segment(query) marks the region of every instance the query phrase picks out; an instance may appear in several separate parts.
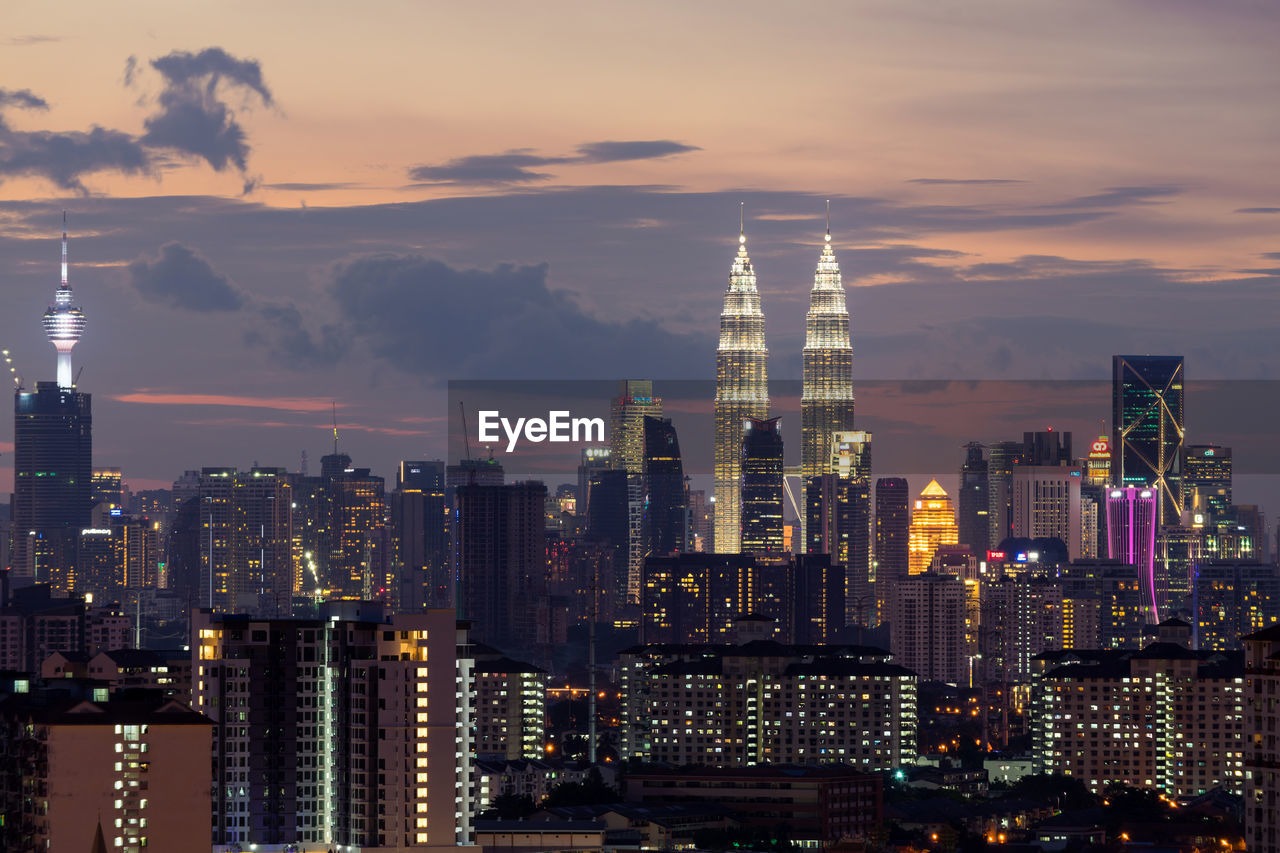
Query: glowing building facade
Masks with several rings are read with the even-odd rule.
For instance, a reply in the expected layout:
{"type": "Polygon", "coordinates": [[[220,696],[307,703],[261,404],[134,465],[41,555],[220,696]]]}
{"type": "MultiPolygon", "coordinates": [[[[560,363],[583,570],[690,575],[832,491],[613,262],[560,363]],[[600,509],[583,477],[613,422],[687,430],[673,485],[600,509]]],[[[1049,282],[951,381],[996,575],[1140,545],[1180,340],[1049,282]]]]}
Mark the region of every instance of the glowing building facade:
{"type": "Polygon", "coordinates": [[[909,529],[909,552],[908,571],[910,575],[922,574],[928,570],[935,552],[940,545],[958,545],[959,533],[950,497],[935,480],[931,480],[915,501],[909,529]]]}
{"type": "Polygon", "coordinates": [[[767,420],[747,419],[744,423],[742,433],[741,537],[740,548],[741,553],[782,555],[787,550],[783,534],[783,490],[784,458],[780,418],[767,420]]]}
{"type": "Polygon", "coordinates": [[[804,480],[827,473],[832,433],[853,431],[855,407],[852,378],[852,349],[850,339],[850,320],[839,266],[832,248],[829,220],[827,234],[815,274],[806,321],[806,338],[803,350],[802,419],[802,476],[804,480]]]}
{"type": "Polygon", "coordinates": [[[1155,575],[1155,538],[1157,522],[1157,493],[1153,488],[1129,487],[1109,490],[1107,497],[1108,558],[1135,567],[1138,572],[1139,586],[1144,609],[1148,609],[1150,624],[1157,624],[1159,611],[1155,575]]]}
{"type": "Polygon", "coordinates": [[[732,265],[722,311],[716,370],[716,393],[714,407],[715,550],[720,553],[738,553],[741,548],[742,425],[747,418],[767,419],[769,410],[767,371],[768,352],[765,343],[765,322],[753,267],[747,252],[745,234],[740,231],[738,252],[732,265]]]}
{"type": "Polygon", "coordinates": [[[1182,474],[1184,430],[1183,388],[1184,384],[1183,358],[1179,356],[1118,356],[1113,356],[1113,466],[1115,473],[1113,485],[1123,487],[1133,486],[1153,489],[1159,497],[1156,520],[1160,524],[1178,524],[1184,505],[1182,474]]]}

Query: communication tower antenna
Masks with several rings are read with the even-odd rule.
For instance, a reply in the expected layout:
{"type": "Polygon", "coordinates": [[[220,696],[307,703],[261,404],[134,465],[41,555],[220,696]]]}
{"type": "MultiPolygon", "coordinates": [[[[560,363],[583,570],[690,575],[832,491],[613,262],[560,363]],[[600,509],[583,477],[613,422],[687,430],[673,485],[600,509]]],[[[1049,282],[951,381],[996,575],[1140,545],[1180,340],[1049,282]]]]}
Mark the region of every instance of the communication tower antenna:
{"type": "Polygon", "coordinates": [[[334,455],[338,456],[338,426],[336,416],[336,400],[332,402],[333,442],[334,440],[334,455]]]}

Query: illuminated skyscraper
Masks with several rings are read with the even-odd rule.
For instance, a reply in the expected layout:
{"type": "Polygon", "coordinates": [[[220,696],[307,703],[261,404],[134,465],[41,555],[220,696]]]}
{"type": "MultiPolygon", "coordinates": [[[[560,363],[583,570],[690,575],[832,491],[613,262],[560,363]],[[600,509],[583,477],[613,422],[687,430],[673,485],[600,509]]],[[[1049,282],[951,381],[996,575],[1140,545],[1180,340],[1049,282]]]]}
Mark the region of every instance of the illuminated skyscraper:
{"type": "Polygon", "coordinates": [[[661,418],[663,413],[662,399],[653,395],[652,382],[647,380],[622,380],[619,384],[619,395],[611,400],[610,442],[610,464],[612,468],[624,470],[631,474],[641,474],[644,468],[645,446],[645,417],[661,418]]]}
{"type": "Polygon", "coordinates": [[[931,480],[914,503],[909,532],[909,575],[918,575],[927,571],[939,545],[957,545],[959,533],[950,497],[935,480],[931,480]]]}
{"type": "Polygon", "coordinates": [[[780,418],[766,420],[747,419],[743,426],[741,445],[742,458],[741,517],[741,553],[782,555],[787,552],[783,535],[783,447],[780,418]]]}
{"type": "Polygon", "coordinates": [[[1012,484],[1013,468],[1020,463],[1023,451],[1023,443],[1011,441],[1001,441],[989,446],[988,463],[988,520],[990,533],[989,537],[990,545],[994,548],[1011,535],[1012,515],[1012,484]]]}
{"type": "Polygon", "coordinates": [[[1142,603],[1150,624],[1156,624],[1160,622],[1155,573],[1155,536],[1157,525],[1157,495],[1154,489],[1129,486],[1110,490],[1107,497],[1107,520],[1108,558],[1120,561],[1137,569],[1142,603]]]}
{"type": "Polygon", "coordinates": [[[828,221],[824,244],[815,274],[806,321],[806,338],[803,350],[802,423],[802,476],[805,483],[812,477],[827,473],[832,433],[854,430],[854,397],[852,379],[852,349],[850,341],[850,321],[840,270],[832,248],[828,213],[828,221]]]}
{"type": "Polygon", "coordinates": [[[75,573],[75,543],[81,529],[89,526],[92,497],[91,395],[75,391],[70,352],[83,333],[86,319],[82,310],[72,304],[73,293],[68,282],[67,243],[64,212],[61,277],[54,304],[44,313],[43,328],[58,353],[56,382],[37,382],[34,392],[19,387],[15,394],[13,525],[12,570],[16,576],[41,582],[75,573]]]}
{"type": "Polygon", "coordinates": [[[1228,516],[1233,499],[1232,488],[1232,448],[1215,445],[1197,445],[1185,447],[1184,468],[1184,494],[1187,506],[1195,512],[1213,520],[1228,516]]]}
{"type": "Polygon", "coordinates": [[[871,594],[874,577],[871,560],[871,433],[864,431],[842,431],[832,433],[825,466],[820,474],[806,480],[806,553],[830,555],[830,562],[842,568],[846,582],[845,597],[849,607],[847,621],[861,625],[874,624],[874,598],[871,594]]]}
{"type": "Polygon", "coordinates": [[[1178,524],[1184,505],[1182,474],[1184,423],[1183,389],[1184,383],[1183,356],[1126,356],[1113,356],[1113,456],[1114,486],[1152,488],[1159,496],[1156,519],[1158,524],[1178,524]]]}
{"type": "Polygon", "coordinates": [[[744,421],[749,418],[768,419],[767,349],[765,343],[765,322],[753,267],[746,250],[746,238],[740,223],[739,248],[731,269],[721,317],[716,373],[714,464],[715,488],[715,548],[718,553],[739,553],[741,544],[741,459],[744,421]]]}

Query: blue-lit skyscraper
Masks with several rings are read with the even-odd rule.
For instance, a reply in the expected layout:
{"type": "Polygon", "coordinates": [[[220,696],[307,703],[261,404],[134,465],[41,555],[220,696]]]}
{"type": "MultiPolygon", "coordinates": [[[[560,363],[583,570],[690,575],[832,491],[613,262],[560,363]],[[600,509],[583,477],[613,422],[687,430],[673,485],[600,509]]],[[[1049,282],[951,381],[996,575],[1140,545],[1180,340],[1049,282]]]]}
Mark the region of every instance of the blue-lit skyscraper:
{"type": "Polygon", "coordinates": [[[1157,524],[1178,524],[1184,504],[1182,477],[1184,422],[1183,396],[1184,386],[1183,356],[1135,356],[1113,355],[1113,438],[1112,445],[1114,484],[1118,486],[1151,487],[1158,495],[1157,524]]]}

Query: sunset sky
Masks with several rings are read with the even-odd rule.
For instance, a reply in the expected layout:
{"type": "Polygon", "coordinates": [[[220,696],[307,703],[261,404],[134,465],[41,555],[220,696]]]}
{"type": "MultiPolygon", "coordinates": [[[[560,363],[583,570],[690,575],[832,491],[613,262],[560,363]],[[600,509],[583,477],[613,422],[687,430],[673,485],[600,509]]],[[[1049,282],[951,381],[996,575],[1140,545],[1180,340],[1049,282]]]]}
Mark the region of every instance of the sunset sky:
{"type": "MultiPolygon", "coordinates": [[[[1249,2],[1123,2],[555,3],[68,3],[7,3],[0,55],[0,338],[27,383],[54,377],[54,354],[38,324],[57,284],[61,210],[70,215],[71,282],[89,323],[74,360],[94,401],[95,465],[119,465],[134,488],[158,486],[199,465],[296,465],[305,448],[315,471],[331,444],[331,404],[336,400],[343,450],[388,478],[397,459],[444,455],[449,379],[710,379],[720,306],[734,248],[740,200],[767,320],[771,376],[798,378],[805,311],[829,197],[835,245],[850,295],[857,379],[1106,379],[1114,352],[1183,354],[1190,379],[1280,379],[1280,145],[1280,5],[1249,2]]],[[[1021,411],[974,440],[1014,437],[1043,425],[1021,411]]],[[[12,423],[0,429],[0,482],[11,483],[12,423]]]]}

